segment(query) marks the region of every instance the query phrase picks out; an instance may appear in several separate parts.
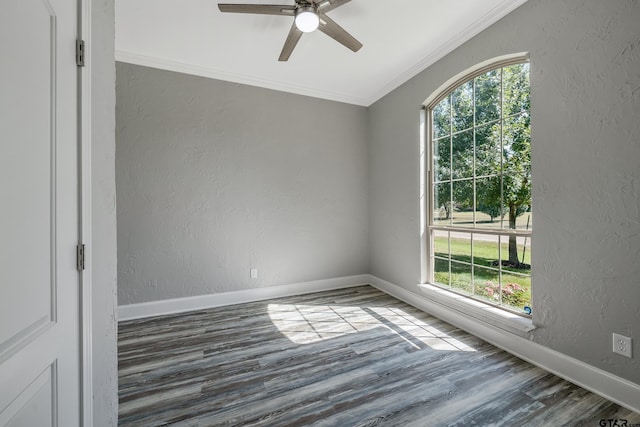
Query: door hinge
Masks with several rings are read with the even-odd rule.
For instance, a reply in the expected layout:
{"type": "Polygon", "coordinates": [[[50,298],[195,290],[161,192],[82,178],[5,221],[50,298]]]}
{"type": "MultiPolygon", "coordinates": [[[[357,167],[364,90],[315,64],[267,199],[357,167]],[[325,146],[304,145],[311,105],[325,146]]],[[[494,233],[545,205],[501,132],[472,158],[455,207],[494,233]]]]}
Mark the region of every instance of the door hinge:
{"type": "Polygon", "coordinates": [[[84,67],[85,63],[85,44],[84,40],[76,40],[76,62],[77,66],[84,67]]]}
{"type": "Polygon", "coordinates": [[[85,270],[85,245],[83,244],[78,244],[77,247],[77,271],[81,271],[85,270]]]}

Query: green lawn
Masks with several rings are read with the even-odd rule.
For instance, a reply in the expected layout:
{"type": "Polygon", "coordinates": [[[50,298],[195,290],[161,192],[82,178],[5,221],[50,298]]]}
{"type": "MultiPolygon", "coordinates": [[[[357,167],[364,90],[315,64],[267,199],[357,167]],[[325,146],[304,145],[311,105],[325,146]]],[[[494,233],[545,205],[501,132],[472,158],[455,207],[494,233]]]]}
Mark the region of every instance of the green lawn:
{"type": "MultiPolygon", "coordinates": [[[[489,241],[474,241],[473,254],[476,294],[479,289],[484,289],[488,281],[499,284],[499,274],[496,263],[499,257],[498,243],[489,241]],[[493,270],[485,267],[491,267],[493,270]]],[[[469,240],[460,238],[451,238],[451,251],[452,255],[451,270],[451,286],[457,290],[469,294],[473,293],[473,286],[471,276],[471,266],[455,262],[456,260],[471,263],[471,248],[469,240]]],[[[530,269],[515,269],[503,267],[502,280],[503,285],[510,283],[516,283],[527,290],[524,297],[527,303],[530,304],[531,294],[531,286],[530,269]],[[509,271],[528,275],[509,274],[509,271]]],[[[435,281],[444,284],[449,284],[449,260],[435,259],[435,281]]],[[[434,241],[435,255],[446,258],[448,250],[448,239],[444,237],[436,237],[434,241]]],[[[529,239],[527,241],[524,263],[531,264],[529,239]]],[[[503,243],[501,247],[503,260],[508,259],[508,243],[503,243]]],[[[519,244],[517,250],[522,263],[523,244],[519,244]]]]}
{"type": "MultiPolygon", "coordinates": [[[[446,225],[449,224],[460,226],[473,226],[473,211],[460,211],[454,210],[451,219],[445,219],[443,211],[434,211],[434,217],[436,224],[446,225]]],[[[499,229],[502,227],[508,227],[508,216],[503,217],[503,222],[501,223],[500,218],[496,218],[492,221],[487,214],[480,212],[476,212],[476,226],[480,228],[491,229],[499,229]]],[[[532,229],[532,216],[531,212],[527,212],[517,217],[516,222],[516,228],[520,230],[532,229]]]]}

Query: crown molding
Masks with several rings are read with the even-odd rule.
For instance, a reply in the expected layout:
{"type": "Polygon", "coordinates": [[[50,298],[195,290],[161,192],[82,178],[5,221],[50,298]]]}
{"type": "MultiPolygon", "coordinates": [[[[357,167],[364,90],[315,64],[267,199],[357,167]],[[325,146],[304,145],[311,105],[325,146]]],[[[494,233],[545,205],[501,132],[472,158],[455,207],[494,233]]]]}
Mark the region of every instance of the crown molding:
{"type": "Polygon", "coordinates": [[[120,50],[116,50],[115,55],[116,61],[154,68],[204,77],[284,92],[361,106],[369,106],[368,99],[346,94],[315,89],[307,87],[286,84],[279,82],[263,79],[247,75],[232,73],[220,70],[156,57],[138,53],[120,50]]]}
{"type": "Polygon", "coordinates": [[[505,0],[483,15],[479,16],[476,21],[435,49],[421,59],[412,66],[381,87],[373,96],[369,98],[368,107],[376,102],[448,54],[511,12],[526,2],[528,0],[505,0]]]}

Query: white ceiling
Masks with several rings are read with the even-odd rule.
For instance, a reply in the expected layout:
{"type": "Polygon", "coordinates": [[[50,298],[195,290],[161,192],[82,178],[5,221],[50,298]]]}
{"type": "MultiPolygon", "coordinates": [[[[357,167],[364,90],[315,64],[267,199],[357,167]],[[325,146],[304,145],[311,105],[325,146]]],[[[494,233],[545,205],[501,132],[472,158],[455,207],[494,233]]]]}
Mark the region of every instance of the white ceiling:
{"type": "MultiPolygon", "coordinates": [[[[203,76],[365,106],[370,105],[527,0],[354,0],[326,14],[365,45],[356,54],[320,32],[304,34],[287,63],[277,60],[292,23],[292,17],[222,13],[217,8],[218,0],[116,0],[116,60],[203,76]]],[[[226,3],[281,4],[294,5],[294,0],[220,0],[226,3]]]]}

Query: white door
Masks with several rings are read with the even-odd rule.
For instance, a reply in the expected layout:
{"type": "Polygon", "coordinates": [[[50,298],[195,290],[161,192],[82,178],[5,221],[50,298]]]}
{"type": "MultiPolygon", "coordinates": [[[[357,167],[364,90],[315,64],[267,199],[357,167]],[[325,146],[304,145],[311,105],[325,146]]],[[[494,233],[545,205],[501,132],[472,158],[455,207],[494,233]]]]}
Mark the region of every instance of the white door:
{"type": "Polygon", "coordinates": [[[1,0],[0,5],[0,426],[42,427],[47,426],[72,427],[80,425],[79,280],[75,254],[78,235],[78,73],[75,61],[75,42],[78,25],[78,0],[1,0]]]}

